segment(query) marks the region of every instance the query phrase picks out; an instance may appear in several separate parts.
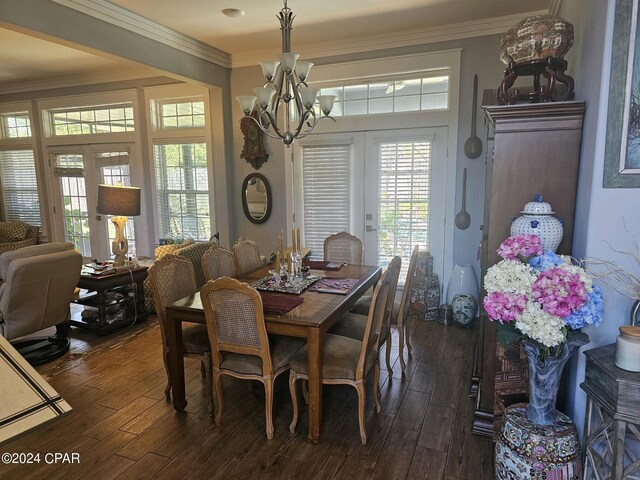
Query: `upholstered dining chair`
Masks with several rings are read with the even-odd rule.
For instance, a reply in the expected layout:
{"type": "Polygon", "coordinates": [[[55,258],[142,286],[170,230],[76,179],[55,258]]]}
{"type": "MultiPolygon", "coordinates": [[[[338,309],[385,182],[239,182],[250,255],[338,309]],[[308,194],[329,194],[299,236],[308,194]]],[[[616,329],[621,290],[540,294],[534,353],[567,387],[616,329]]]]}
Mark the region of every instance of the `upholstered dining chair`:
{"type": "MultiPolygon", "coordinates": [[[[411,354],[411,347],[409,333],[409,318],[410,296],[415,280],[415,275],[418,263],[419,246],[416,245],[411,255],[405,282],[400,301],[394,301],[391,313],[390,326],[398,331],[399,337],[399,357],[403,374],[406,368],[406,363],[404,359],[404,345],[406,340],[407,349],[410,356],[411,354]]],[[[371,296],[362,296],[349,312],[365,315],[371,303],[371,296]]]]}
{"type": "MultiPolygon", "coordinates": [[[[168,367],[168,347],[166,337],[166,306],[184,297],[197,294],[198,290],[192,262],[186,258],[172,254],[167,254],[151,266],[147,272],[151,282],[151,287],[154,293],[154,299],[163,345],[163,358],[168,379],[164,397],[168,399],[170,394],[170,371],[168,367]]],[[[213,416],[213,397],[211,383],[211,350],[205,325],[194,325],[187,327],[183,327],[183,351],[185,357],[195,357],[200,359],[203,373],[205,377],[210,412],[213,416]]]]}
{"type": "MultiPolygon", "coordinates": [[[[390,361],[391,341],[390,325],[395,294],[401,268],[401,258],[398,256],[394,256],[389,264],[386,271],[389,277],[390,288],[389,293],[386,299],[385,309],[385,313],[381,330],[379,348],[386,343],[386,364],[389,375],[393,374],[390,361]]],[[[366,326],[368,311],[360,313],[349,312],[343,315],[329,331],[329,333],[356,339],[360,339],[364,333],[366,326]]],[[[372,300],[372,296],[369,302],[369,312],[372,300]]]]}
{"type": "Polygon", "coordinates": [[[234,244],[232,248],[236,263],[236,269],[238,274],[244,273],[259,267],[262,263],[259,250],[255,242],[249,239],[243,238],[239,238],[234,244]]]}
{"type": "Polygon", "coordinates": [[[222,277],[216,280],[209,281],[200,291],[201,300],[204,308],[213,362],[213,380],[216,402],[215,422],[220,425],[224,405],[221,381],[221,376],[226,375],[245,380],[256,380],[263,383],[265,390],[266,435],[269,440],[273,437],[274,430],[272,418],[273,386],[276,377],[289,369],[289,360],[305,342],[301,339],[276,335],[267,336],[262,299],[258,291],[236,279],[222,277]]]}
{"type": "Polygon", "coordinates": [[[324,261],[343,262],[348,264],[363,265],[363,242],[357,236],[349,234],[348,232],[343,231],[338,233],[331,235],[324,240],[324,261]]]}
{"type": "MultiPolygon", "coordinates": [[[[367,317],[363,335],[360,340],[328,333],[324,335],[322,347],[323,351],[322,384],[344,384],[353,386],[357,390],[358,400],[358,417],[361,441],[364,446],[367,441],[365,422],[365,414],[366,392],[365,381],[372,369],[374,374],[373,385],[374,398],[377,414],[381,411],[379,387],[379,377],[380,373],[378,361],[379,343],[385,312],[385,307],[390,287],[391,280],[388,270],[382,275],[374,291],[372,299],[372,307],[367,317]]],[[[307,346],[303,346],[290,361],[290,371],[289,384],[293,405],[293,415],[289,430],[294,433],[298,418],[298,404],[296,384],[298,379],[308,380],[307,346]]]]}
{"type": "Polygon", "coordinates": [[[236,268],[235,257],[232,251],[225,247],[218,245],[213,245],[206,250],[201,259],[202,267],[206,281],[213,280],[223,276],[234,277],[236,276],[236,268]]]}

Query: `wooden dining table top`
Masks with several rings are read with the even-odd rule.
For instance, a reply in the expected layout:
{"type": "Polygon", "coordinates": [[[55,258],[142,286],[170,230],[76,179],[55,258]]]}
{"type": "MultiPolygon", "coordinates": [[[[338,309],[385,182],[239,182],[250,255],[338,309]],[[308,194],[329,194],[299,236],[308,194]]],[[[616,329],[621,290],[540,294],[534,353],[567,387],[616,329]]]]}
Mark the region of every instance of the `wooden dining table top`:
{"type": "MultiPolygon", "coordinates": [[[[331,278],[356,278],[360,280],[346,295],[305,290],[301,295],[304,301],[288,313],[280,315],[265,314],[265,320],[269,331],[274,331],[268,326],[313,327],[319,328],[329,319],[346,312],[358,298],[362,296],[381,275],[381,266],[344,265],[341,269],[329,271],[312,270],[313,274],[331,278]]],[[[200,297],[196,294],[176,301],[168,307],[177,312],[195,312],[204,311],[200,297]]],[[[239,280],[247,283],[251,283],[268,275],[270,266],[266,265],[240,276],[239,280]]]]}

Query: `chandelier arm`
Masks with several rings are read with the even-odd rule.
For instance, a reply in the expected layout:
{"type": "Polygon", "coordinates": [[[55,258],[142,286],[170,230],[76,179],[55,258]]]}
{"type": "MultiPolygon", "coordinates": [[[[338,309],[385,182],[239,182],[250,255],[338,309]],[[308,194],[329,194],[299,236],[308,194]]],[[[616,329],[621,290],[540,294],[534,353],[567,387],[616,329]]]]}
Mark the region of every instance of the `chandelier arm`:
{"type": "MultiPolygon", "coordinates": [[[[281,140],[283,138],[282,136],[277,134],[275,135],[272,133],[266,128],[264,126],[260,120],[258,120],[252,116],[248,115],[249,116],[245,116],[245,118],[250,118],[260,129],[263,133],[269,137],[277,140],[281,140]]],[[[264,113],[269,117],[271,122],[272,117],[271,116],[268,112],[261,112],[264,113]]],[[[277,129],[274,128],[275,131],[278,132],[277,129]]]]}
{"type": "Polygon", "coordinates": [[[280,139],[284,138],[284,136],[281,131],[278,127],[274,117],[267,111],[263,111],[267,116],[274,131],[275,135],[274,137],[266,128],[262,127],[263,132],[272,138],[280,139]]]}
{"type": "Polygon", "coordinates": [[[297,139],[302,139],[311,134],[318,124],[318,123],[324,119],[330,119],[334,121],[335,124],[337,122],[336,121],[334,117],[328,116],[322,116],[324,117],[317,118],[317,119],[311,128],[307,130],[301,134],[297,136],[297,139]]]}

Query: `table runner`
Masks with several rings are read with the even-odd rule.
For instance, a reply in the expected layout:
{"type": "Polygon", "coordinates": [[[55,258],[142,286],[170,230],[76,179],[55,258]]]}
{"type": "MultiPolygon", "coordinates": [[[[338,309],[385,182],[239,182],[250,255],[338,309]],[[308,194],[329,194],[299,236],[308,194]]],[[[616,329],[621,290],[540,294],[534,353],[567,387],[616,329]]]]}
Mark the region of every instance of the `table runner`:
{"type": "Polygon", "coordinates": [[[320,270],[332,270],[336,271],[341,269],[344,264],[339,262],[325,261],[319,261],[305,260],[303,262],[303,266],[307,266],[311,269],[320,270]]]}
{"type": "Polygon", "coordinates": [[[285,294],[281,294],[263,291],[259,291],[263,302],[263,309],[265,314],[283,315],[289,312],[304,301],[302,297],[285,294]]]}
{"type": "Polygon", "coordinates": [[[325,277],[321,279],[308,289],[310,291],[315,291],[323,293],[331,293],[345,295],[358,283],[359,279],[353,278],[337,278],[325,277]]]}

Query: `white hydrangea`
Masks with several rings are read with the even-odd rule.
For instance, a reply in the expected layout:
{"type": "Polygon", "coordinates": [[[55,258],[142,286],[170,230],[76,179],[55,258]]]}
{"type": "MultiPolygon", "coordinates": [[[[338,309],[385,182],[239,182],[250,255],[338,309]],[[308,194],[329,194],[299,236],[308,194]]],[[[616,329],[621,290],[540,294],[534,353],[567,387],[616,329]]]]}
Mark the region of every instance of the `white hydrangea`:
{"type": "Polygon", "coordinates": [[[535,282],[536,278],[530,266],[517,260],[503,260],[489,268],[484,278],[484,287],[488,293],[498,291],[508,293],[526,294],[527,295],[531,293],[531,285],[535,282]]]}
{"type": "Polygon", "coordinates": [[[564,324],[563,320],[559,317],[546,313],[537,302],[528,302],[524,310],[516,321],[515,327],[523,334],[540,343],[548,347],[553,347],[565,342],[565,334],[563,331],[564,324]]]}
{"type": "Polygon", "coordinates": [[[587,292],[592,292],[593,288],[592,278],[588,275],[586,273],[583,268],[576,265],[569,264],[565,264],[560,266],[560,268],[572,274],[578,274],[580,278],[580,281],[584,283],[586,288],[587,292]]]}

